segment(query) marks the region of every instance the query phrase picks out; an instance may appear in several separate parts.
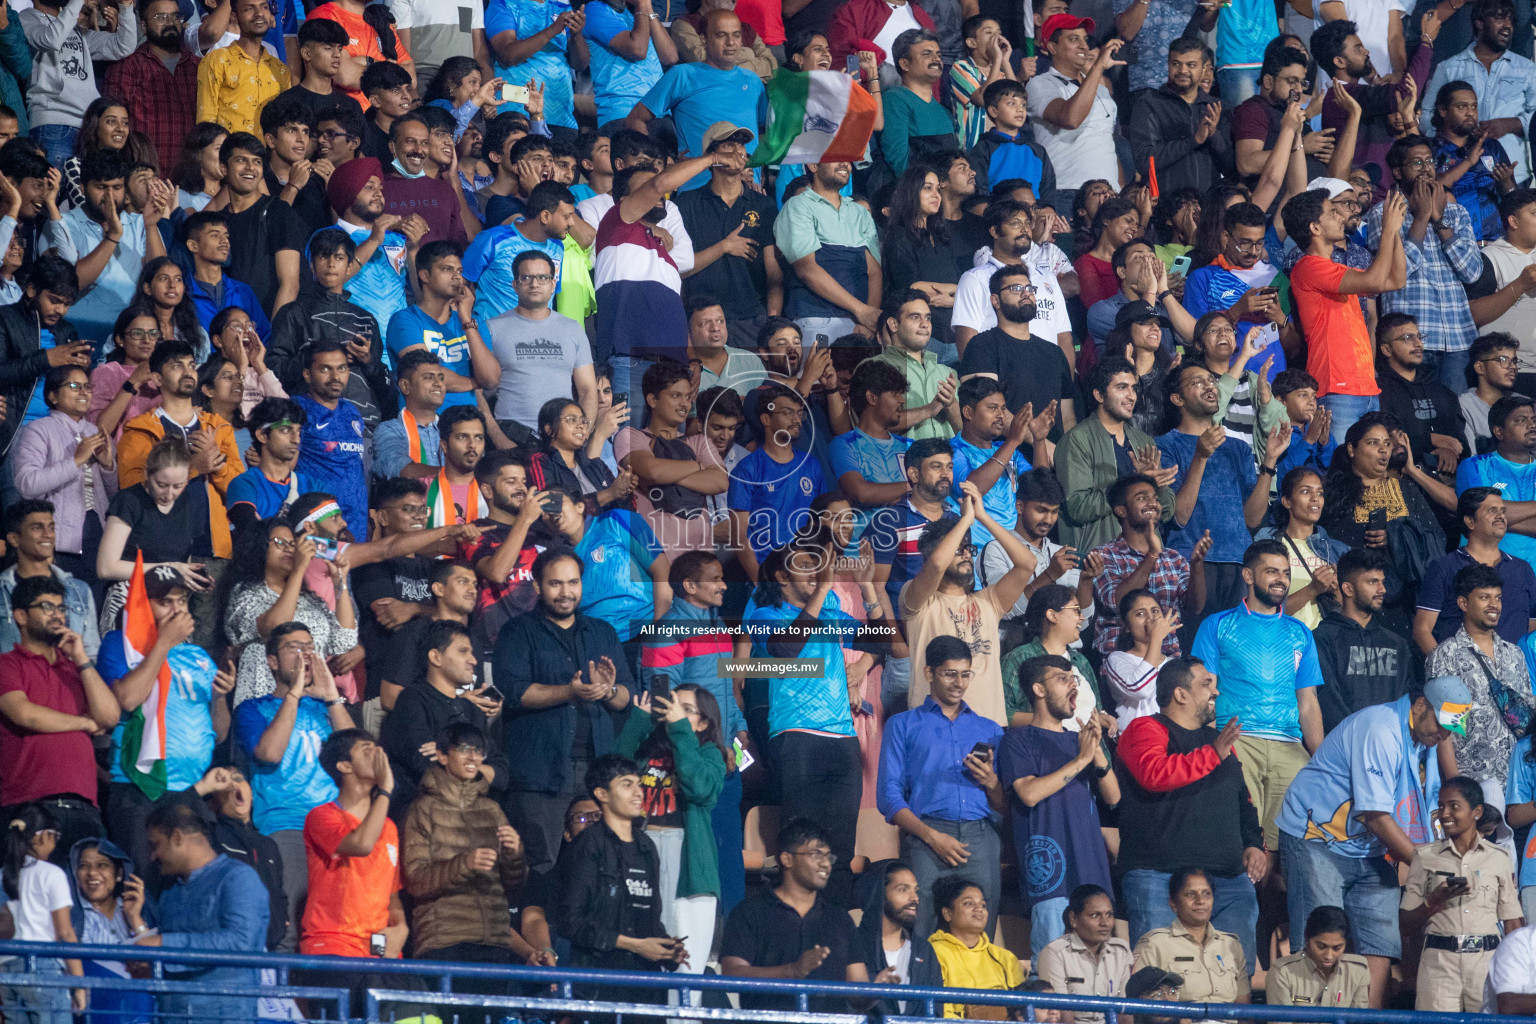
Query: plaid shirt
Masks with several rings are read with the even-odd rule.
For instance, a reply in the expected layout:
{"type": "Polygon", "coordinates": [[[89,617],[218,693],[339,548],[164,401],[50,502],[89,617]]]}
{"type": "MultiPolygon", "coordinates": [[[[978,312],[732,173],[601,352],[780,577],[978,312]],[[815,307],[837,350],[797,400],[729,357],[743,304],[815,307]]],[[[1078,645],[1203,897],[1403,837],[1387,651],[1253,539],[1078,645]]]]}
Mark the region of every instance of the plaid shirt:
{"type": "MultiPolygon", "coordinates": [[[[1130,546],[1122,536],[1094,550],[1103,558],[1104,571],[1093,580],[1095,608],[1095,646],[1103,655],[1113,651],[1123,627],[1117,613],[1120,584],[1134,573],[1145,555],[1130,546]]],[[[1171,621],[1171,628],[1162,645],[1166,657],[1178,657],[1182,653],[1177,634],[1180,623],[1180,609],[1185,596],[1191,569],[1190,561],[1166,545],[1159,555],[1146,585],[1171,621]]]]}
{"type": "MultiPolygon", "coordinates": [[[[1455,182],[1452,188],[1453,198],[1469,212],[1475,237],[1480,241],[1491,241],[1503,237],[1502,221],[1498,209],[1501,192],[1492,172],[1492,166],[1512,163],[1503,145],[1495,138],[1484,141],[1482,158],[1455,182]]],[[[1433,140],[1437,175],[1444,175],[1462,163],[1469,153],[1469,147],[1456,145],[1443,137],[1433,140]]]]}
{"type": "MultiPolygon", "coordinates": [[[[1423,335],[1426,352],[1458,352],[1467,350],[1477,335],[1464,287],[1481,278],[1482,260],[1469,212],[1457,202],[1447,201],[1444,222],[1452,229],[1453,237],[1447,243],[1431,225],[1422,242],[1416,243],[1409,237],[1413,221],[1412,212],[1406,213],[1401,231],[1407,258],[1407,283],[1402,289],[1380,294],[1382,313],[1401,312],[1414,316],[1423,335]]],[[[1367,247],[1379,252],[1383,204],[1378,202],[1366,216],[1367,247]]]]}
{"type": "Polygon", "coordinates": [[[133,128],[148,135],[156,148],[163,176],[176,165],[181,143],[196,123],[196,110],[199,58],[186,48],[182,49],[174,71],[169,71],[146,42],[126,58],[110,66],[106,74],[106,94],[121,98],[127,105],[133,128]]]}

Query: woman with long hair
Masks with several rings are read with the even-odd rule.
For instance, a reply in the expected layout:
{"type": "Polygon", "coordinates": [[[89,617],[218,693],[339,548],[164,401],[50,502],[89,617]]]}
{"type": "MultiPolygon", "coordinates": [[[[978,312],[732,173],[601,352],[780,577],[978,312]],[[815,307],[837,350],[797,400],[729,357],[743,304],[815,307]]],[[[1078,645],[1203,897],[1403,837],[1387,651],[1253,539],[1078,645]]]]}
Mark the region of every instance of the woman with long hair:
{"type": "Polygon", "coordinates": [[[1098,210],[1104,201],[1117,195],[1114,186],[1107,179],[1091,179],[1082,183],[1075,192],[1072,205],[1072,228],[1074,239],[1073,251],[1079,253],[1088,251],[1093,245],[1090,235],[1090,229],[1098,210]]]}
{"type": "Polygon", "coordinates": [[[924,293],[932,312],[932,332],[930,348],[941,362],[953,362],[957,357],[952,338],[951,321],[958,279],[957,251],[943,215],[942,182],[937,172],[927,165],[915,164],[907,169],[897,181],[890,198],[886,232],[882,245],[882,258],[887,291],[912,288],[924,293]]]}
{"type": "MultiPolygon", "coordinates": [[[[235,306],[228,306],[216,313],[210,322],[208,331],[211,345],[237,367],[242,385],[240,412],[245,416],[264,398],[288,398],[287,393],[277,375],[267,367],[266,350],[255,324],[245,310],[235,306]]],[[[245,450],[246,442],[242,439],[241,450],[245,450]]]]}
{"type": "Polygon", "coordinates": [[[1255,540],[1279,539],[1286,548],[1291,567],[1291,583],[1284,612],[1299,619],[1312,630],[1322,622],[1322,601],[1335,607],[1340,599],[1335,571],[1339,558],[1350,548],[1331,537],[1321,525],[1325,502],[1325,485],[1321,474],[1308,467],[1298,467],[1288,472],[1280,484],[1279,500],[1270,513],[1270,522],[1255,532],[1255,540]]]}
{"type": "MultiPolygon", "coordinates": [[[[79,942],[72,919],[74,901],[65,871],[50,861],[61,834],[53,817],[42,804],[33,803],[12,810],[0,836],[0,879],[15,926],[15,940],[25,942],[72,943],[79,942]]],[[[0,984],[0,997],[6,1006],[6,1019],[21,1024],[71,1024],[71,1010],[82,1012],[87,1008],[87,990],[0,984]]],[[[83,966],[78,959],[38,958],[33,966],[26,958],[10,957],[0,964],[0,972],[19,974],[84,976],[83,966]]]]}
{"type": "Polygon", "coordinates": [[[495,106],[497,93],[503,84],[503,79],[496,77],[484,82],[480,64],[473,56],[452,56],[446,58],[429,83],[422,98],[424,104],[445,109],[453,115],[456,123],[456,137],[465,130],[478,112],[489,106],[495,106]]]}
{"type": "Polygon", "coordinates": [[[616,752],[633,758],[640,766],[646,815],[646,830],[660,854],[661,921],[669,935],[682,936],[690,954],[684,972],[701,974],[713,940],[720,889],[718,854],[711,818],[726,777],[728,759],[718,703],[712,693],[690,682],[667,692],[658,691],[638,697],[615,744],[616,752]]]}
{"type": "Polygon", "coordinates": [[[237,444],[243,453],[252,442],[242,413],[243,383],[238,366],[221,352],[208,359],[199,369],[193,401],[197,407],[213,412],[228,422],[234,430],[237,444]]]}
{"type": "Polygon", "coordinates": [[[1111,265],[1113,254],[1121,246],[1137,238],[1142,232],[1141,214],[1132,200],[1113,196],[1105,199],[1094,214],[1087,238],[1088,245],[1073,262],[1080,284],[1080,298],[1085,307],[1120,293],[1120,282],[1111,265]]]}
{"type": "Polygon", "coordinates": [[[209,336],[201,324],[181,267],[169,257],[157,257],[144,263],[139,276],[134,306],[143,308],[154,315],[163,340],[177,339],[192,345],[198,364],[206,361],[210,348],[209,336]]]}
{"type": "Polygon", "coordinates": [[[581,494],[586,516],[591,516],[610,507],[629,507],[631,494],[635,485],[635,474],[626,468],[616,475],[602,461],[587,454],[587,443],[591,430],[581,406],[572,399],[556,398],[548,401],[540,408],[537,419],[538,445],[530,459],[529,474],[531,488],[537,492],[559,485],[572,494],[581,494]]]}
{"type": "Polygon", "coordinates": [[[163,337],[153,313],[134,303],[119,314],[113,326],[114,347],[101,364],[91,371],[92,393],[86,416],[104,432],[118,439],[123,423],[156,407],[160,401],[160,391],[149,365],[150,355],[163,337]]]}
{"type": "Polygon", "coordinates": [[[229,132],[223,126],[212,122],[198,122],[183,140],[171,177],[172,182],[177,188],[177,207],[194,213],[205,208],[222,186],[223,171],[218,152],[229,132]]]}
{"type": "Polygon", "coordinates": [[[275,518],[250,523],[236,532],[231,560],[219,586],[227,644],[240,648],[238,680],[233,702],[235,707],[248,698],[268,695],[276,688],[263,643],[275,627],[294,620],[303,624],[310,632],[316,650],[323,658],[334,659],[357,648],[356,618],[347,583],[344,552],[327,565],[338,597],[335,611],[304,585],[305,572],[318,553],[314,538],[297,536],[285,521],[275,518]]]}
{"type": "Polygon", "coordinates": [[[1028,725],[1032,721],[1033,696],[1024,692],[1018,681],[1020,667],[1031,658],[1046,654],[1064,657],[1071,662],[1078,684],[1077,704],[1067,726],[1074,732],[1088,721],[1091,715],[1098,713],[1107,734],[1113,736],[1118,732],[1118,724],[1112,716],[1103,713],[1097,678],[1090,664],[1080,650],[1084,618],[1074,589],[1058,584],[1048,584],[1031,594],[1024,618],[1024,643],[1006,655],[1001,666],[1009,725],[1028,725]]]}
{"type": "Polygon", "coordinates": [[[108,96],[99,96],[88,105],[82,119],[80,129],[75,141],[75,152],[64,164],[62,170],[62,197],[69,206],[80,206],[86,203],[80,176],[83,157],[103,148],[123,152],[128,143],[132,125],[128,108],[122,100],[108,96]]]}
{"type": "Polygon", "coordinates": [[[1162,666],[1167,659],[1162,649],[1164,641],[1172,629],[1172,620],[1163,611],[1155,595],[1144,587],[1125,592],[1119,599],[1117,611],[1122,627],[1115,649],[1106,656],[1102,667],[1105,680],[1117,702],[1116,719],[1122,731],[1136,718],[1158,713],[1159,709],[1156,698],[1157,680],[1162,666]]]}
{"type": "Polygon", "coordinates": [[[1162,348],[1162,333],[1168,321],[1158,309],[1143,301],[1137,300],[1122,306],[1116,316],[1116,325],[1106,341],[1106,352],[1124,358],[1131,363],[1135,373],[1137,399],[1131,422],[1134,427],[1154,437],[1164,432],[1167,375],[1174,361],[1162,348]]]}

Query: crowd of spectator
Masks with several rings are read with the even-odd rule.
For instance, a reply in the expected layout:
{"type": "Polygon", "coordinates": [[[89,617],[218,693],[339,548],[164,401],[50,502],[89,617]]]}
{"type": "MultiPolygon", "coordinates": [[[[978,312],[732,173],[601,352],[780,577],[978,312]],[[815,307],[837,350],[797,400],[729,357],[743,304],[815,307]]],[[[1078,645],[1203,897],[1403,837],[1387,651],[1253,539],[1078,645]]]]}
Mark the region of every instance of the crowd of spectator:
{"type": "MultiPolygon", "coordinates": [[[[1526,0],[1221,0],[460,0],[198,0],[9,0],[0,20],[0,933],[35,941],[631,970],[1229,1002],[1536,1013],[1536,751],[1536,210],[1533,34],[1526,0]],[[876,111],[862,160],[789,163],[803,75],[876,111]]],[[[259,974],[239,966],[166,971],[245,995],[38,986],[15,957],[0,961],[0,1008],[28,1021],[258,1018],[259,974]]],[[[381,978],[358,969],[295,971],[296,982],[363,991],[381,978]]],[[[43,974],[124,976],[119,961],[39,960],[43,974]]],[[[589,984],[580,996],[683,1002],[683,989],[623,993],[589,984]]],[[[784,998],[743,994],[747,1008],[785,1009],[784,998]]]]}

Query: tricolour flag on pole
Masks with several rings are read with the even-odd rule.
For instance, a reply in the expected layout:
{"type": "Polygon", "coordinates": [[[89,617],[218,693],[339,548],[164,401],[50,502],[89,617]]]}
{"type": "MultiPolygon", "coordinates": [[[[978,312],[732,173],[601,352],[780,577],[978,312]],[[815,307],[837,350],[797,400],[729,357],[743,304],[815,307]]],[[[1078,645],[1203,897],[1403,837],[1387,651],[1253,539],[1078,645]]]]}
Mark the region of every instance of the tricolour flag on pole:
{"type": "Polygon", "coordinates": [[[751,166],[785,163],[857,162],[863,159],[873,131],[877,110],[875,100],[849,75],[835,71],[795,72],[780,67],[767,86],[769,105],[768,125],[751,160],[751,166]]]}
{"type": "MultiPolygon", "coordinates": [[[[153,800],[163,795],[166,789],[165,740],[165,715],[172,679],[168,661],[162,661],[155,681],[145,701],[130,713],[124,723],[120,763],[125,775],[153,800]]],[[[158,628],[145,586],[143,555],[140,551],[136,558],[123,615],[122,639],[126,663],[130,671],[140,665],[158,638],[158,628]]]]}

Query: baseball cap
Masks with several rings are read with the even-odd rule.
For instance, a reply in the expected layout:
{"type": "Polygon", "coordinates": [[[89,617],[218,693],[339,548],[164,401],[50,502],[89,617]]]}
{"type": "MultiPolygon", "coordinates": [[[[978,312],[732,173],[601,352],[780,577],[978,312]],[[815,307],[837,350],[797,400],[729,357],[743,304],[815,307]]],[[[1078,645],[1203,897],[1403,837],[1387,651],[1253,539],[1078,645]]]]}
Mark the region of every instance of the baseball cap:
{"type": "Polygon", "coordinates": [[[189,589],[179,570],[169,565],[162,564],[146,569],[144,576],[147,595],[152,599],[159,600],[164,598],[175,589],[189,589]]]}
{"type": "Polygon", "coordinates": [[[738,126],[726,121],[718,121],[711,124],[704,132],[702,138],[702,148],[706,154],[717,144],[727,141],[735,141],[745,145],[751,143],[755,138],[755,134],[749,128],[738,126]]]}
{"type": "Polygon", "coordinates": [[[1114,326],[1116,330],[1134,324],[1156,319],[1167,326],[1169,320],[1160,309],[1143,300],[1135,300],[1126,303],[1116,314],[1114,326]]]}
{"type": "Polygon", "coordinates": [[[1424,688],[1424,696],[1433,710],[1437,720],[1442,727],[1458,735],[1465,736],[1465,719],[1473,703],[1471,694],[1463,681],[1455,676],[1441,676],[1428,681],[1424,688]]]}
{"type": "Polygon", "coordinates": [[[1330,200],[1335,199],[1344,192],[1353,191],[1354,187],[1348,182],[1338,178],[1321,176],[1313,179],[1307,183],[1306,190],[1310,191],[1324,189],[1328,191],[1330,200]]]}
{"type": "Polygon", "coordinates": [[[1125,994],[1131,998],[1139,998],[1156,989],[1166,985],[1176,988],[1182,986],[1183,976],[1155,967],[1148,966],[1137,970],[1126,983],[1125,994]]]}
{"type": "Polygon", "coordinates": [[[1089,34],[1095,32],[1095,23],[1093,19],[1088,17],[1078,17],[1063,13],[1058,13],[1046,19],[1040,29],[1039,38],[1048,43],[1056,32],[1076,29],[1083,26],[1089,34]]]}

